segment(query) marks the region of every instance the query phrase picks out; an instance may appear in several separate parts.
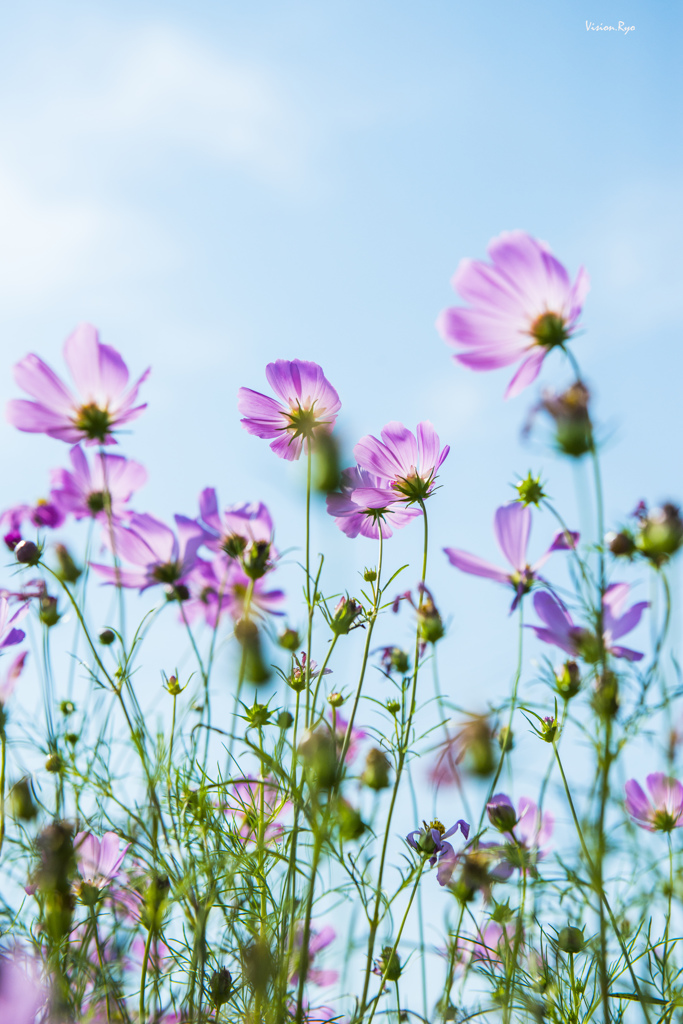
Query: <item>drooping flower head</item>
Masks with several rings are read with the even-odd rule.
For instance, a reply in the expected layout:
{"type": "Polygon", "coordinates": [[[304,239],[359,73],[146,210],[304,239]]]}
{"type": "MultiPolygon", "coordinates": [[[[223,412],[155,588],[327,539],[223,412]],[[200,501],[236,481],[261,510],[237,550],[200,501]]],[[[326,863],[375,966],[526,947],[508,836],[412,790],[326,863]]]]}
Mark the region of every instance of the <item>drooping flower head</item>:
{"type": "Polygon", "coordinates": [[[141,592],[151,586],[162,584],[177,590],[195,564],[198,549],[204,540],[204,529],[195,521],[179,515],[174,516],[178,533],[177,537],[167,525],[148,514],[132,514],[128,526],[114,525],[104,536],[105,543],[114,549],[117,556],[137,567],[134,571],[92,563],[92,567],[109,583],[129,588],[138,588],[141,592]]]}
{"type": "Polygon", "coordinates": [[[546,244],[518,230],[503,233],[489,243],[488,251],[492,264],[470,259],[462,260],[452,282],[455,290],[470,306],[446,308],[437,320],[437,328],[447,343],[464,348],[453,359],[477,371],[491,370],[524,360],[506,389],[506,398],[515,396],[536,379],[544,358],[552,348],[564,345],[575,332],[589,285],[588,274],[581,267],[573,285],[565,268],[552,254],[546,244]]]}
{"type": "Polygon", "coordinates": [[[625,784],[626,800],[626,810],[640,827],[647,830],[669,832],[676,828],[683,826],[683,785],[677,780],[659,772],[647,775],[646,782],[652,798],[652,803],[647,797],[638,782],[632,778],[625,784]]]}
{"type": "Polygon", "coordinates": [[[95,518],[102,522],[127,520],[132,513],[126,506],[132,495],[146,483],[147,470],[138,463],[117,455],[96,453],[91,467],[83,450],[75,445],[69,452],[72,471],[60,468],[51,471],[51,500],[64,515],[71,514],[78,520],[84,518],[95,518]]]}
{"type": "MultiPolygon", "coordinates": [[[[534,595],[534,607],[544,626],[530,626],[541,640],[559,647],[574,657],[580,657],[590,664],[600,660],[600,644],[596,635],[592,631],[575,625],[568,611],[549,592],[541,591],[534,595]]],[[[605,651],[617,658],[623,658],[630,661],[640,661],[644,654],[622,646],[615,645],[615,641],[635,628],[649,602],[638,602],[625,611],[624,606],[630,589],[628,583],[611,584],[605,592],[603,599],[603,643],[605,651]]]]}
{"type": "Polygon", "coordinates": [[[100,343],[97,330],[91,324],[83,323],[69,336],[64,345],[64,356],[79,394],[74,395],[47,364],[34,354],[30,354],[14,366],[15,382],[37,401],[11,400],[7,407],[7,417],[10,423],[22,431],[43,433],[72,444],[83,441],[87,444],[113,444],[115,430],[139,416],[147,405],[134,406],[139,387],[149,374],[149,368],[128,391],[129,372],[117,350],[100,343]]]}
{"type": "Polygon", "coordinates": [[[437,881],[443,886],[450,879],[457,856],[451,843],[445,841],[460,830],[466,840],[469,835],[470,825],[463,820],[459,820],[448,831],[440,821],[436,819],[429,823],[424,822],[421,829],[412,831],[406,838],[409,845],[424,857],[428,857],[430,866],[434,866],[438,859],[437,881]]]}
{"type": "Polygon", "coordinates": [[[394,530],[405,526],[422,512],[420,508],[406,508],[405,499],[398,496],[385,479],[358,466],[342,471],[341,492],[328,494],[326,500],[328,513],[333,516],[338,527],[350,538],[361,536],[378,539],[380,535],[380,523],[382,536],[385,540],[392,536],[394,530]]]}
{"type": "Polygon", "coordinates": [[[280,401],[247,388],[240,388],[238,394],[238,408],[243,417],[242,424],[249,433],[261,438],[274,438],[269,447],[281,458],[291,461],[299,459],[302,453],[308,453],[310,444],[319,431],[331,431],[341,404],[338,394],[325,377],[322,368],[316,363],[297,359],[292,361],[278,360],[266,366],[266,378],[280,401]]]}
{"type": "Polygon", "coordinates": [[[531,513],[530,508],[515,501],[498,508],[494,518],[494,531],[497,543],[512,567],[513,572],[507,572],[476,556],[459,549],[445,547],[444,551],[452,565],[464,572],[511,585],[516,593],[510,611],[515,609],[523,596],[530,591],[540,569],[553,551],[574,548],[579,538],[579,533],[561,531],[556,534],[547,552],[531,567],[527,561],[527,550],[531,524],[531,513]]]}
{"type": "Polygon", "coordinates": [[[427,420],[417,425],[417,437],[400,422],[389,422],[381,432],[382,441],[371,435],[364,436],[354,447],[354,455],[359,467],[385,480],[390,488],[406,502],[423,501],[432,493],[438,471],[450,451],[449,445],[440,450],[440,441],[432,424],[427,420]]]}

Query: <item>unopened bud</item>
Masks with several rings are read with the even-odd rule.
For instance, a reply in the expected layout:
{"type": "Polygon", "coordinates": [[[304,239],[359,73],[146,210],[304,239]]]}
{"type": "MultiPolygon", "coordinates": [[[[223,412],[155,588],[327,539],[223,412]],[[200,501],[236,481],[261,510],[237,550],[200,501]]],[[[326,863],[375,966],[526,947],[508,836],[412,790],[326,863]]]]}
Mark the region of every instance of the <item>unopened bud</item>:
{"type": "Polygon", "coordinates": [[[242,560],[242,564],[244,571],[249,578],[253,580],[257,580],[263,577],[270,567],[270,552],[271,546],[270,541],[254,541],[247,550],[243,553],[242,560]]]}
{"type": "Polygon", "coordinates": [[[55,544],[55,550],[59,564],[57,575],[63,582],[70,583],[75,583],[82,574],[82,571],[77,565],[70,554],[67,548],[62,544],[55,544]]]}
{"type": "Polygon", "coordinates": [[[300,758],[305,765],[309,774],[309,782],[321,789],[330,789],[335,781],[337,768],[336,747],[333,736],[328,728],[321,728],[314,731],[308,731],[304,733],[298,747],[298,753],[300,758]]]}
{"type": "Polygon", "coordinates": [[[327,700],[330,705],[334,708],[340,708],[344,703],[346,698],[342,694],[335,692],[328,694],[327,700]]]}
{"type": "Polygon", "coordinates": [[[500,831],[506,833],[512,831],[517,823],[518,817],[514,808],[509,799],[504,794],[497,794],[486,804],[486,810],[489,820],[494,827],[500,831]]]}
{"type": "Polygon", "coordinates": [[[14,551],[17,561],[23,564],[34,566],[39,562],[41,556],[41,552],[39,548],[34,542],[27,540],[23,540],[16,544],[14,551]]]}
{"type": "Polygon", "coordinates": [[[60,702],[60,710],[63,715],[67,717],[74,713],[75,709],[74,703],[70,700],[64,700],[60,702]]]}
{"type": "Polygon", "coordinates": [[[582,951],[585,945],[585,938],[582,930],[576,927],[568,926],[559,931],[557,942],[560,950],[567,953],[576,954],[582,951]]]}
{"type": "Polygon", "coordinates": [[[32,787],[28,777],[24,777],[15,784],[9,794],[8,800],[10,813],[13,818],[25,821],[30,821],[36,818],[38,813],[38,809],[34,801],[32,787]]]}
{"type": "Polygon", "coordinates": [[[275,966],[272,954],[269,946],[265,939],[259,938],[252,943],[245,947],[242,956],[242,963],[244,976],[251,988],[260,995],[264,994],[273,975],[275,966]]]}
{"type": "Polygon", "coordinates": [[[190,591],[186,584],[180,582],[168,584],[164,589],[164,591],[167,601],[177,601],[180,603],[187,601],[190,597],[190,591]]]}
{"type": "Polygon", "coordinates": [[[286,650],[293,652],[299,648],[301,641],[299,633],[296,630],[288,628],[278,635],[278,642],[279,646],[286,650]]]}
{"type": "Polygon", "coordinates": [[[39,605],[39,618],[42,623],[49,628],[55,625],[59,621],[60,615],[57,609],[57,598],[44,593],[40,598],[39,605]]]}
{"type": "Polygon", "coordinates": [[[364,572],[363,577],[364,581],[371,583],[375,582],[377,578],[377,574],[376,570],[366,568],[364,572]]]}
{"type": "Polygon", "coordinates": [[[588,388],[580,381],[576,381],[571,387],[559,395],[546,391],[541,404],[554,420],[556,425],[556,443],[559,451],[577,459],[593,449],[593,439],[592,426],[588,410],[590,395],[588,388]]]}
{"type": "Polygon", "coordinates": [[[338,442],[335,437],[330,431],[322,429],[316,432],[313,442],[313,486],[316,491],[326,494],[338,490],[340,485],[340,466],[338,442]]]}
{"type": "Polygon", "coordinates": [[[290,712],[286,711],[283,711],[278,715],[277,722],[277,727],[284,731],[288,729],[293,725],[294,719],[290,712]]]}
{"type": "Polygon", "coordinates": [[[369,788],[378,791],[389,787],[389,783],[390,763],[385,753],[378,748],[371,748],[366,757],[365,768],[361,776],[361,782],[369,788]]]}
{"type": "Polygon", "coordinates": [[[222,546],[223,551],[231,558],[235,559],[239,559],[246,547],[248,541],[243,536],[236,534],[228,537],[223,541],[222,546]]]}
{"type": "Polygon", "coordinates": [[[524,480],[519,480],[515,487],[518,493],[518,501],[527,506],[532,504],[538,507],[541,501],[547,497],[544,491],[540,479],[540,475],[534,478],[530,470],[527,476],[524,480]]]}
{"type": "Polygon", "coordinates": [[[271,674],[262,657],[260,637],[257,625],[251,619],[242,618],[235,624],[234,635],[242,647],[243,653],[244,678],[255,685],[261,684],[269,680],[271,674]]]}
{"type": "Polygon", "coordinates": [[[575,696],[579,691],[581,686],[581,675],[577,663],[569,659],[555,675],[556,687],[558,693],[564,700],[568,700],[575,696]]]}
{"type": "Polygon", "coordinates": [[[548,716],[541,720],[539,733],[541,737],[545,742],[552,743],[555,741],[559,733],[559,723],[556,718],[552,716],[548,716]]]}
{"type": "Polygon", "coordinates": [[[350,599],[346,597],[342,597],[335,609],[330,625],[333,632],[337,635],[343,635],[348,634],[358,616],[362,614],[363,610],[361,605],[354,599],[350,599]]]}
{"type": "Polygon", "coordinates": [[[514,747],[514,735],[512,729],[507,726],[502,726],[497,732],[498,743],[501,750],[506,753],[510,752],[514,747]]]}
{"type": "Polygon", "coordinates": [[[683,545],[683,521],[678,507],[670,502],[659,508],[655,508],[649,511],[641,520],[641,528],[636,538],[636,545],[639,551],[658,566],[663,564],[683,545]]]}
{"type": "Polygon", "coordinates": [[[424,600],[422,605],[418,610],[417,614],[420,639],[428,643],[434,644],[444,636],[445,631],[441,617],[431,597],[427,596],[424,600]]]}
{"type": "Polygon", "coordinates": [[[166,688],[169,694],[173,696],[178,696],[182,691],[182,687],[180,686],[176,675],[172,673],[165,681],[166,688]]]}
{"type": "Polygon", "coordinates": [[[57,774],[63,769],[63,761],[59,753],[53,751],[47,758],[45,762],[45,767],[48,772],[57,774]]]}
{"type": "Polygon", "coordinates": [[[373,973],[385,978],[387,982],[395,982],[399,980],[402,972],[402,968],[399,955],[393,951],[393,946],[385,946],[377,960],[373,969],[373,973]]]}
{"type": "Polygon", "coordinates": [[[344,840],[352,841],[361,837],[366,832],[366,826],[361,817],[360,813],[345,800],[340,800],[337,809],[337,824],[340,836],[344,840]]]}
{"type": "Polygon", "coordinates": [[[98,638],[99,641],[102,645],[107,646],[111,645],[116,639],[116,635],[112,629],[108,628],[104,628],[99,631],[98,638]]]}
{"type": "Polygon", "coordinates": [[[604,674],[600,675],[596,681],[592,697],[592,707],[599,716],[606,719],[614,718],[619,708],[619,689],[617,675],[608,669],[604,674]]]}
{"type": "Polygon", "coordinates": [[[229,1000],[233,986],[231,973],[227,968],[223,967],[211,975],[209,982],[209,987],[212,1000],[217,1011],[221,1006],[229,1000]]]}
{"type": "Polygon", "coordinates": [[[394,699],[388,699],[386,705],[387,709],[393,716],[397,716],[401,709],[401,705],[399,701],[394,699]]]}
{"type": "Polygon", "coordinates": [[[252,707],[247,710],[246,715],[249,725],[254,728],[261,729],[268,723],[271,713],[267,706],[259,703],[255,703],[252,707]]]}
{"type": "Polygon", "coordinates": [[[631,557],[634,553],[636,549],[635,542],[632,536],[628,532],[624,531],[616,532],[612,531],[605,535],[605,543],[612,554],[616,557],[631,557]]]}

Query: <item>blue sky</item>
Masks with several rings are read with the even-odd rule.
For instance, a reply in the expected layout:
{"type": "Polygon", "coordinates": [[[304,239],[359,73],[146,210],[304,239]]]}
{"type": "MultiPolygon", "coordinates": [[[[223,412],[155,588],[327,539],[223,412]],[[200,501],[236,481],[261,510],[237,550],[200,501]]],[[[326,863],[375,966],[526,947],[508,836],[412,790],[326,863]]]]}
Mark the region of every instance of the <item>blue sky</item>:
{"type": "MultiPolygon", "coordinates": [[[[466,579],[447,566],[439,548],[458,545],[497,560],[490,522],[516,474],[539,468],[570,519],[577,523],[573,472],[537,445],[522,445],[519,431],[538,388],[507,404],[502,401],[508,373],[474,374],[454,365],[433,324],[440,309],[455,301],[448,282],[462,256],[483,257],[490,237],[520,227],[546,240],[573,273],[584,263],[593,282],[575,352],[595,390],[604,431],[608,521],[625,516],[642,495],[652,502],[681,495],[681,254],[681,11],[673,5],[585,0],[561,3],[316,3],[28,3],[7,12],[0,47],[0,319],[2,400],[18,395],[9,370],[29,350],[60,368],[62,341],[78,321],[90,319],[125,356],[133,374],[154,366],[143,393],[150,406],[123,450],[150,467],[150,480],[137,506],[158,516],[195,512],[198,491],[214,484],[223,503],[262,498],[272,508],[282,549],[301,543],[301,474],[241,430],[235,402],[238,386],[265,387],[264,365],[273,358],[310,358],[321,363],[344,403],[338,426],[347,446],[391,420],[431,419],[452,450],[432,509],[434,593],[454,624],[446,655],[453,698],[465,691],[482,711],[487,694],[506,688],[514,657],[515,625],[506,618],[509,596],[485,581],[466,579]],[[586,22],[635,25],[631,33],[587,31],[586,22]]],[[[65,463],[66,445],[17,432],[0,423],[1,506],[43,494],[48,467],[65,463]]],[[[357,571],[376,557],[370,542],[346,540],[320,509],[313,544],[328,553],[328,590],[357,589],[357,571]]],[[[417,578],[420,531],[414,528],[391,542],[392,565],[413,560],[405,585],[417,578]]],[[[544,551],[554,527],[545,520],[535,524],[531,555],[544,551]]],[[[562,385],[569,377],[556,358],[548,360],[541,383],[562,385]]]]}

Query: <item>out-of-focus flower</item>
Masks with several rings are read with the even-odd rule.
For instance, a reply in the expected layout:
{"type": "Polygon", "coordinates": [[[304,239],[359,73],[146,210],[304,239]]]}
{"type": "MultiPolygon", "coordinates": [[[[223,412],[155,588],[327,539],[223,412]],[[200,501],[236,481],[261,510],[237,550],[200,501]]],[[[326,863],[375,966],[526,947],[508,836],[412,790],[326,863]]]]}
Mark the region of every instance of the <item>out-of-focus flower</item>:
{"type": "Polygon", "coordinates": [[[524,360],[507,387],[506,398],[514,397],[535,380],[545,357],[552,348],[565,345],[576,330],[583,303],[589,288],[589,277],[581,267],[573,286],[564,267],[552,254],[546,244],[521,231],[504,232],[489,243],[487,250],[493,265],[470,259],[462,260],[452,282],[454,289],[471,306],[447,308],[437,320],[437,329],[449,344],[465,348],[453,358],[475,371],[486,371],[524,360]]]}
{"type": "Polygon", "coordinates": [[[276,552],[272,546],[273,530],[273,522],[267,507],[261,502],[235,504],[226,508],[220,516],[215,488],[207,488],[199,495],[200,521],[206,532],[206,546],[215,551],[221,551],[233,558],[239,557],[247,545],[260,542],[271,544],[271,555],[276,558],[276,552]]]}
{"type": "Polygon", "coordinates": [[[508,844],[500,849],[511,868],[527,869],[546,856],[548,842],[552,834],[554,822],[553,816],[546,812],[542,814],[535,802],[526,797],[521,797],[516,812],[510,799],[504,794],[496,794],[487,805],[487,811],[490,821],[508,838],[508,844]]]}
{"type": "Polygon", "coordinates": [[[13,624],[24,618],[28,610],[28,605],[24,604],[12,615],[10,615],[10,608],[8,600],[4,597],[0,597],[0,650],[4,650],[8,647],[13,646],[21,642],[25,637],[25,632],[13,624]]]}
{"type": "MultiPolygon", "coordinates": [[[[570,615],[551,594],[544,591],[534,594],[534,607],[545,626],[530,626],[541,640],[559,647],[574,657],[580,657],[591,664],[599,661],[601,656],[599,640],[593,632],[575,625],[570,615]]],[[[622,658],[632,661],[640,661],[644,654],[622,646],[615,645],[614,641],[625,635],[637,626],[644,610],[650,602],[638,602],[624,612],[624,606],[630,589],[628,583],[611,584],[605,592],[603,599],[603,642],[605,651],[617,658],[622,658]]]]}
{"type": "Polygon", "coordinates": [[[484,777],[490,774],[495,768],[495,761],[493,745],[493,731],[487,715],[471,715],[467,720],[459,724],[456,732],[440,744],[437,755],[429,771],[429,779],[435,786],[460,784],[460,764],[466,770],[477,776],[484,777]]]}
{"type": "Polygon", "coordinates": [[[64,345],[64,356],[79,394],[78,398],[68,389],[50,367],[34,354],[30,354],[14,366],[15,383],[38,401],[12,400],[7,404],[7,420],[22,431],[43,433],[69,443],[106,444],[116,443],[112,432],[140,415],[146,405],[135,406],[138,390],[150,371],[146,370],[134,385],[126,391],[130,374],[118,351],[99,342],[98,331],[91,325],[83,323],[69,336],[64,345]]]}
{"type": "Polygon", "coordinates": [[[292,461],[309,451],[309,445],[319,430],[330,431],[335,424],[337,411],[342,407],[338,394],[325,377],[322,368],[316,363],[296,359],[292,361],[278,360],[266,366],[267,380],[280,401],[243,387],[238,391],[238,409],[243,416],[242,425],[249,433],[261,438],[274,438],[269,447],[280,457],[292,461]]]}
{"type": "Polygon", "coordinates": [[[371,435],[364,436],[354,447],[354,455],[359,467],[387,481],[388,486],[406,502],[424,501],[433,491],[438,470],[449,453],[449,445],[440,452],[440,441],[432,424],[428,420],[417,425],[417,437],[400,422],[389,422],[381,432],[382,441],[371,435]]]}
{"type": "Polygon", "coordinates": [[[326,500],[328,513],[334,517],[338,527],[351,539],[360,535],[371,538],[379,538],[381,525],[382,538],[386,539],[392,536],[394,530],[405,526],[421,513],[420,508],[407,508],[405,502],[391,487],[386,479],[359,467],[354,467],[342,471],[341,492],[328,494],[326,500]]]}
{"type": "Polygon", "coordinates": [[[190,589],[190,599],[184,603],[183,610],[189,622],[201,614],[213,630],[223,612],[227,612],[234,621],[238,621],[245,615],[247,594],[251,583],[251,595],[249,605],[250,614],[261,613],[280,616],[284,614],[281,608],[285,599],[285,592],[278,589],[266,590],[266,581],[261,578],[250,581],[237,562],[227,559],[223,554],[216,556],[210,563],[198,557],[184,581],[190,589]]]}
{"type": "Polygon", "coordinates": [[[635,547],[657,566],[664,564],[683,545],[683,521],[679,507],[672,503],[665,503],[659,508],[648,509],[642,501],[637,511],[637,517],[639,521],[639,530],[635,539],[635,547]]]}
{"type": "MultiPolygon", "coordinates": [[[[350,765],[355,759],[358,753],[362,740],[366,738],[367,734],[364,730],[354,724],[352,727],[348,745],[345,756],[345,762],[350,765]]],[[[336,725],[336,741],[339,752],[341,751],[348,727],[348,721],[337,711],[334,717],[336,725]]]]}
{"type": "Polygon", "coordinates": [[[236,833],[242,842],[250,841],[255,842],[258,838],[261,802],[263,798],[264,820],[264,838],[266,842],[277,840],[283,833],[283,827],[277,820],[288,805],[280,796],[276,784],[271,780],[266,779],[262,781],[251,777],[246,777],[235,783],[230,789],[223,808],[228,815],[232,816],[236,833]]]}
{"type": "Polygon", "coordinates": [[[139,893],[124,883],[128,880],[121,866],[131,844],[126,844],[121,848],[120,838],[116,833],[106,832],[100,840],[93,834],[83,831],[76,834],[73,841],[73,848],[76,859],[76,866],[81,879],[75,886],[76,892],[86,905],[93,905],[106,895],[115,903],[122,905],[131,916],[139,919],[142,900],[139,893]]]}
{"type": "Polygon", "coordinates": [[[28,653],[26,650],[18,654],[13,660],[4,674],[0,683],[0,706],[5,705],[12,695],[14,691],[16,684],[23,670],[28,653]]]}
{"type": "Polygon", "coordinates": [[[440,821],[435,819],[428,824],[423,821],[423,827],[408,834],[406,838],[409,845],[424,857],[429,857],[429,863],[432,867],[439,859],[439,866],[437,870],[437,880],[442,886],[450,879],[457,856],[451,843],[445,841],[459,830],[466,840],[469,835],[470,825],[460,818],[448,831],[440,821]]]}
{"type": "MultiPolygon", "coordinates": [[[[333,984],[337,981],[339,976],[337,970],[324,970],[312,966],[316,954],[334,941],[336,934],[332,926],[326,926],[318,931],[311,927],[308,944],[306,980],[321,987],[333,984]]],[[[303,924],[299,921],[295,927],[290,979],[293,984],[297,984],[302,967],[303,939],[303,924]]]]}
{"type": "Polygon", "coordinates": [[[0,516],[0,527],[5,545],[13,551],[22,540],[21,528],[23,523],[27,521],[37,528],[57,529],[64,523],[64,515],[57,505],[52,501],[41,499],[33,506],[25,504],[14,506],[4,511],[0,516]]]}
{"type": "Polygon", "coordinates": [[[9,950],[0,951],[0,1021],[10,1024],[35,1024],[38,1012],[45,1003],[48,996],[48,988],[43,978],[40,962],[35,956],[20,948],[16,947],[9,950]]]}
{"type": "Polygon", "coordinates": [[[381,664],[385,673],[389,675],[394,671],[405,676],[410,670],[408,654],[402,649],[395,645],[381,648],[381,664]]]}
{"type": "Polygon", "coordinates": [[[511,947],[514,937],[516,926],[512,921],[503,926],[492,919],[486,926],[484,930],[479,932],[474,939],[463,938],[459,944],[467,958],[475,962],[482,962],[489,966],[500,966],[506,954],[506,948],[511,947]]]}
{"type": "MultiPolygon", "coordinates": [[[[160,938],[153,938],[148,957],[148,969],[161,972],[167,969],[171,961],[171,955],[168,947],[160,938]]],[[[134,938],[130,948],[128,960],[129,965],[136,967],[141,966],[143,961],[146,943],[144,938],[139,935],[134,938]]]]}
{"type": "Polygon", "coordinates": [[[498,545],[512,567],[513,572],[507,572],[476,556],[456,548],[444,548],[445,553],[452,565],[464,572],[511,585],[516,593],[510,611],[515,609],[523,596],[530,591],[541,567],[553,551],[574,548],[579,538],[579,533],[561,531],[556,534],[547,552],[531,567],[527,562],[527,550],[531,524],[531,510],[518,502],[513,502],[497,508],[494,519],[494,532],[498,545]]]}
{"type": "Polygon", "coordinates": [[[548,413],[555,422],[555,443],[559,451],[573,458],[579,458],[594,448],[593,427],[589,413],[590,393],[587,387],[581,381],[577,381],[560,394],[548,390],[544,391],[542,400],[538,408],[548,413]]]}
{"type": "Polygon", "coordinates": [[[676,828],[683,826],[683,785],[677,780],[659,772],[647,775],[646,781],[653,803],[648,799],[638,782],[632,778],[625,784],[626,800],[626,810],[640,827],[650,831],[660,831],[669,832],[676,828]]]}
{"type": "Polygon", "coordinates": [[[81,446],[74,446],[69,453],[72,470],[58,468],[51,471],[51,500],[64,515],[71,514],[78,520],[84,518],[94,518],[104,522],[129,520],[131,513],[126,506],[132,495],[144,485],[147,479],[147,471],[141,464],[117,455],[96,453],[91,467],[81,446]]]}
{"type": "Polygon", "coordinates": [[[139,588],[140,592],[154,585],[163,584],[174,588],[183,583],[195,563],[197,552],[204,539],[204,529],[195,521],[179,515],[174,516],[178,532],[177,537],[167,525],[148,514],[131,514],[129,526],[113,525],[109,531],[105,531],[104,538],[108,546],[114,549],[117,556],[139,568],[132,570],[124,570],[114,567],[92,563],[92,567],[109,583],[124,587],[139,588]]]}

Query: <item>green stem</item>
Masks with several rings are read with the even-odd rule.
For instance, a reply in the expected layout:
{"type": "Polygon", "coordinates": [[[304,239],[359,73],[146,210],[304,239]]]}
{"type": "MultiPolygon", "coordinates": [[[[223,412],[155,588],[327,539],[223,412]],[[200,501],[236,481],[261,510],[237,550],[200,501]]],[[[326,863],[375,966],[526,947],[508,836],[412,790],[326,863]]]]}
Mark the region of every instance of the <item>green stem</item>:
{"type": "Polygon", "coordinates": [[[145,991],[146,977],[149,958],[151,945],[153,937],[153,929],[149,928],[144,950],[141,972],[139,1007],[139,1014],[140,1024],[145,1024],[145,991]]]}

